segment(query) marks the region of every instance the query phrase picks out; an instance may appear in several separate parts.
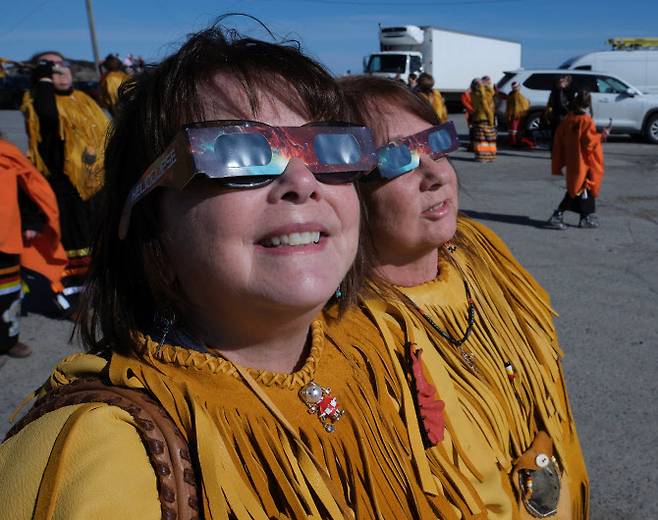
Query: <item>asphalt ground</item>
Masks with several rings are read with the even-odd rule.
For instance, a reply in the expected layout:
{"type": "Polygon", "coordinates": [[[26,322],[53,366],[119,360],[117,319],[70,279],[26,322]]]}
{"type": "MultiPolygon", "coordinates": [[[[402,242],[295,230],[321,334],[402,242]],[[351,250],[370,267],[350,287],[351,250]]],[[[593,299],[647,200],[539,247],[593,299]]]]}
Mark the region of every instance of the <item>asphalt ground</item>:
{"type": "MultiPolygon", "coordinates": [[[[517,257],[551,294],[554,307],[560,316],[555,320],[565,354],[564,363],[567,383],[591,479],[591,519],[596,520],[642,520],[658,518],[657,470],[658,466],[658,256],[658,147],[615,136],[604,146],[606,171],[597,211],[602,227],[592,230],[578,228],[578,215],[567,213],[567,231],[545,230],[544,223],[564,195],[565,180],[550,176],[550,158],[547,150],[519,151],[500,147],[496,161],[491,164],[474,163],[472,154],[460,149],[452,158],[461,182],[461,208],[499,233],[517,257]]],[[[33,347],[34,355],[24,360],[11,359],[0,371],[0,434],[8,429],[7,417],[25,395],[45,380],[57,359],[79,349],[68,341],[72,327],[67,323],[32,315],[22,320],[21,339],[33,347]]],[[[18,112],[0,111],[0,129],[23,150],[27,144],[18,112]]],[[[463,137],[466,132],[463,117],[457,113],[454,118],[463,137]]]]}

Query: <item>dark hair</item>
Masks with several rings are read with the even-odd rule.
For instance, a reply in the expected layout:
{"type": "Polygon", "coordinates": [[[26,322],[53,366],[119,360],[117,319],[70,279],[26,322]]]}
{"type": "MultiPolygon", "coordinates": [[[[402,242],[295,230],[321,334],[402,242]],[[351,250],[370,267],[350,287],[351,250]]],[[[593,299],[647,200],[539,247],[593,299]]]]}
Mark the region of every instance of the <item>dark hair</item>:
{"type": "Polygon", "coordinates": [[[576,92],[572,101],[570,107],[572,111],[581,112],[586,112],[591,106],[591,95],[588,89],[581,89],[576,92]]]}
{"type": "Polygon", "coordinates": [[[123,65],[120,59],[115,56],[116,55],[109,54],[101,64],[104,69],[109,72],[115,71],[119,71],[123,70],[123,65]]]}
{"type": "MultiPolygon", "coordinates": [[[[311,121],[346,120],[348,114],[342,93],[332,76],[319,64],[303,54],[297,42],[289,41],[277,44],[244,37],[235,31],[229,31],[217,24],[190,36],[180,49],[156,65],[148,66],[143,73],[122,85],[119,95],[118,111],[108,138],[105,155],[105,184],[99,195],[98,229],[93,246],[89,277],[80,308],[79,332],[84,345],[91,351],[129,351],[134,345],[132,331],[152,328],[154,311],[172,309],[179,311],[189,308],[174,281],[164,273],[170,272],[164,248],[160,242],[159,196],[156,191],[133,208],[129,232],[124,240],[119,240],[117,232],[121,211],[129,191],[152,161],[160,155],[184,123],[203,120],[205,116],[199,88],[207,84],[217,72],[224,72],[241,84],[254,115],[259,111],[258,90],[272,94],[311,121]]],[[[355,300],[363,268],[363,259],[359,258],[343,283],[340,305],[344,308],[355,300]]]]}
{"type": "Polygon", "coordinates": [[[411,80],[414,79],[415,81],[418,77],[417,74],[413,73],[410,73],[408,77],[410,81],[411,80]]]}
{"type": "Polygon", "coordinates": [[[427,73],[421,73],[417,81],[417,87],[419,91],[424,92],[431,92],[434,86],[435,82],[433,76],[427,73]]]}
{"type": "Polygon", "coordinates": [[[45,51],[39,52],[34,54],[30,57],[29,62],[33,64],[36,64],[40,57],[47,54],[54,54],[58,56],[63,60],[66,60],[65,56],[61,53],[57,51],[51,50],[47,50],[45,51]]]}
{"type": "Polygon", "coordinates": [[[438,125],[439,121],[432,107],[424,100],[420,98],[406,87],[398,82],[388,79],[372,76],[360,75],[341,78],[339,82],[344,94],[351,113],[350,117],[352,121],[368,126],[373,132],[376,143],[381,145],[390,139],[385,123],[378,117],[382,104],[394,106],[412,113],[434,125],[438,125]]]}

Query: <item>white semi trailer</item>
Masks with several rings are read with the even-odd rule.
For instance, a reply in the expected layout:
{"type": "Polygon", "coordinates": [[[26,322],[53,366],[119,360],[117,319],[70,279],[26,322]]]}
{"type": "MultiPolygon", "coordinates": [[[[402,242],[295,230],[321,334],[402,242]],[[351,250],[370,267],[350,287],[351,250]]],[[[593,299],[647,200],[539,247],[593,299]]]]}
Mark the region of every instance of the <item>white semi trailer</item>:
{"type": "Polygon", "coordinates": [[[495,84],[502,76],[505,70],[515,70],[521,67],[521,44],[517,42],[426,26],[407,25],[392,27],[379,27],[380,52],[371,54],[364,59],[364,73],[391,78],[398,78],[408,81],[409,73],[427,72],[435,78],[435,85],[449,101],[455,99],[468,88],[474,77],[490,76],[495,84]]]}

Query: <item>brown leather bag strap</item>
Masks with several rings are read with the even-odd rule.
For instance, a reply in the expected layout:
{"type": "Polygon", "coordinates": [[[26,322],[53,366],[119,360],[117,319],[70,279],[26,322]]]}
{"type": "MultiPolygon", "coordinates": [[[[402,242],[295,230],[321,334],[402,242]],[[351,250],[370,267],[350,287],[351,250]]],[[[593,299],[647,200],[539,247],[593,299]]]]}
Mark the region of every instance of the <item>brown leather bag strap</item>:
{"type": "Polygon", "coordinates": [[[70,384],[60,387],[37,400],[33,408],[15,425],[9,431],[5,439],[13,436],[28,424],[48,413],[65,406],[87,403],[103,403],[121,408],[133,417],[136,427],[155,473],[163,520],[198,520],[201,516],[196,475],[187,441],[164,408],[144,391],[111,386],[106,384],[97,378],[78,380],[70,384]]]}

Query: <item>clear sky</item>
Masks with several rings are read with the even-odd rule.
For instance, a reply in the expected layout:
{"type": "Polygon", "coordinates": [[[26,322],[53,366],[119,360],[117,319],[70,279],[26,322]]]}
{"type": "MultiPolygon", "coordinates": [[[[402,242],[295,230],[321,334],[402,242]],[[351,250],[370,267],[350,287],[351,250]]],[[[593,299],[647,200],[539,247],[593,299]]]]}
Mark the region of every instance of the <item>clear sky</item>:
{"type": "MultiPolygon", "coordinates": [[[[361,72],[363,56],[378,49],[377,24],[388,25],[410,24],[427,25],[509,39],[523,43],[523,67],[555,67],[571,56],[605,48],[607,38],[619,36],[658,36],[658,0],[329,0],[131,0],[93,0],[93,9],[101,58],[111,52],[118,52],[122,57],[128,53],[141,55],[148,61],[158,60],[167,55],[187,34],[203,27],[220,14],[228,12],[244,12],[257,16],[278,35],[299,39],[305,50],[338,74],[361,72]]],[[[0,19],[0,56],[15,60],[26,59],[38,50],[57,49],[70,58],[93,59],[84,0],[0,0],[3,15],[0,19]]],[[[236,20],[235,25],[255,36],[263,35],[254,30],[254,25],[236,20]]]]}

